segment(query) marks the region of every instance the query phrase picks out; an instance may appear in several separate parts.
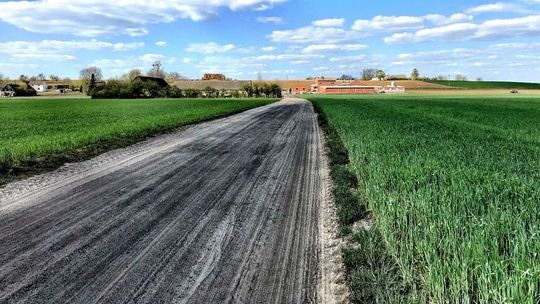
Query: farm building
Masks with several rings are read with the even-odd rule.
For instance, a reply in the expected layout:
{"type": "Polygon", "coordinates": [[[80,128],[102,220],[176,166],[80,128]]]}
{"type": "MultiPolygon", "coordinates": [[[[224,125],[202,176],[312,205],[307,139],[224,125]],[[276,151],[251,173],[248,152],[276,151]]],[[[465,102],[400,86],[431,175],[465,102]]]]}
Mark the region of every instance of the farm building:
{"type": "Polygon", "coordinates": [[[321,87],[335,86],[337,85],[337,81],[336,80],[328,79],[318,79],[315,84],[313,84],[312,83],[310,92],[316,93],[317,91],[318,93],[321,87]]]}
{"type": "Polygon", "coordinates": [[[29,84],[32,88],[38,92],[47,92],[48,90],[48,86],[47,82],[43,81],[31,81],[29,84]]]}
{"type": "Polygon", "coordinates": [[[139,80],[144,82],[148,81],[157,83],[161,88],[166,88],[170,87],[170,86],[166,80],[162,78],[146,76],[138,76],[134,78],[133,81],[139,80]]]}
{"type": "Polygon", "coordinates": [[[405,93],[405,87],[399,86],[394,82],[389,85],[382,86],[366,85],[362,82],[357,81],[353,81],[348,84],[335,85],[337,84],[326,85],[330,82],[322,83],[317,82],[317,84],[314,88],[318,89],[311,92],[316,92],[324,94],[374,94],[397,93],[405,93]]]}
{"type": "Polygon", "coordinates": [[[221,74],[212,74],[206,73],[208,74],[204,74],[202,80],[204,81],[217,80],[221,81],[225,81],[226,79],[225,75],[221,74]]]}
{"type": "Polygon", "coordinates": [[[14,97],[16,94],[16,88],[13,86],[17,86],[13,84],[0,84],[0,97],[14,97]]]}

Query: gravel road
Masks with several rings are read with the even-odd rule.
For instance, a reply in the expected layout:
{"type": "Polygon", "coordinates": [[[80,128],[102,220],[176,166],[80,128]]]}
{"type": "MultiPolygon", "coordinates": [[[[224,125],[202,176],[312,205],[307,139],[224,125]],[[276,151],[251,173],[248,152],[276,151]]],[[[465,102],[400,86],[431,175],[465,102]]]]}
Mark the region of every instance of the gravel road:
{"type": "Polygon", "coordinates": [[[306,101],[290,98],[277,103],[218,120],[193,126],[188,129],[157,137],[127,148],[113,151],[83,163],[67,165],[56,171],[7,185],[0,192],[0,303],[320,303],[321,259],[320,206],[324,196],[325,182],[320,133],[312,106],[306,101]]]}

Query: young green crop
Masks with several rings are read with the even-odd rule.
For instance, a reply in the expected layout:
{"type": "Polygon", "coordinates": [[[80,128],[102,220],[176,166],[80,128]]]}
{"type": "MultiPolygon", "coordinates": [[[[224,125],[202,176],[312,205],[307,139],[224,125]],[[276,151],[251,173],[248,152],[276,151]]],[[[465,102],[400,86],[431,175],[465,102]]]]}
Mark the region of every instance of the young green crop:
{"type": "Polygon", "coordinates": [[[540,97],[387,96],[325,97],[309,97],[325,116],[331,126],[341,138],[348,151],[351,162],[350,167],[358,179],[357,196],[366,203],[374,221],[371,238],[362,231],[352,238],[361,244],[344,251],[355,300],[360,301],[375,298],[388,302],[437,303],[539,303],[540,294],[540,97]],[[391,277],[394,270],[400,285],[390,291],[387,283],[380,283],[379,277],[391,277]],[[386,268],[373,261],[373,257],[380,254],[381,248],[386,248],[385,256],[391,256],[394,262],[385,262],[386,268]],[[378,234],[383,242],[378,246],[373,246],[378,234]],[[370,276],[365,275],[371,266],[374,270],[370,276]],[[371,295],[366,295],[366,290],[372,290],[371,295]]]}
{"type": "Polygon", "coordinates": [[[519,89],[524,90],[528,89],[535,90],[540,90],[540,83],[509,82],[485,81],[474,81],[436,80],[428,80],[427,82],[455,87],[459,88],[470,89],[519,89]]]}
{"type": "Polygon", "coordinates": [[[112,148],[127,145],[152,134],[178,127],[235,113],[273,102],[271,99],[206,99],[192,100],[186,99],[178,100],[166,99],[144,100],[108,100],[64,99],[12,99],[0,100],[0,184],[6,181],[7,177],[27,172],[31,173],[42,168],[54,168],[66,161],[80,160],[112,148]]]}

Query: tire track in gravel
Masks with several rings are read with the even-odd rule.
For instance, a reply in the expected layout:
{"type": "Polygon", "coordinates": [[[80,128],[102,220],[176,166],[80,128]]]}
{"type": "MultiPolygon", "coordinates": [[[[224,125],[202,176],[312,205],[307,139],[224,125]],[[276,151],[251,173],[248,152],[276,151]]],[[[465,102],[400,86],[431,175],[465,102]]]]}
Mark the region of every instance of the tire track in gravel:
{"type": "Polygon", "coordinates": [[[319,228],[322,191],[326,187],[322,172],[321,138],[314,111],[308,102],[293,98],[226,118],[197,125],[185,130],[154,138],[128,148],[112,151],[87,162],[67,165],[56,171],[7,185],[0,192],[0,303],[316,303],[320,299],[318,285],[321,277],[319,228]]]}

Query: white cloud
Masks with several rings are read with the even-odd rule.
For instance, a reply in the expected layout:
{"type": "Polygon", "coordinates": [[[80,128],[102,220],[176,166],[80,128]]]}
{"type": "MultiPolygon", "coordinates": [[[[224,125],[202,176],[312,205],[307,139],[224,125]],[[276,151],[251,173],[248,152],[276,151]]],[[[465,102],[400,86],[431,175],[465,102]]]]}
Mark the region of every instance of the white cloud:
{"type": "Polygon", "coordinates": [[[274,31],[266,37],[275,43],[288,43],[307,44],[311,43],[315,44],[338,43],[357,40],[358,39],[365,36],[358,32],[351,31],[347,31],[341,28],[329,27],[322,27],[309,26],[290,30],[282,30],[274,31]]]}
{"type": "Polygon", "coordinates": [[[335,18],[331,19],[326,19],[316,20],[312,22],[312,25],[318,27],[342,27],[345,23],[346,20],[343,18],[335,18]]]}
{"type": "Polygon", "coordinates": [[[163,62],[167,71],[167,65],[171,65],[177,61],[177,58],[173,57],[168,57],[164,55],[160,54],[151,53],[147,53],[140,56],[129,56],[120,58],[110,59],[101,59],[95,60],[89,65],[99,67],[109,76],[119,76],[128,72],[133,69],[139,69],[145,72],[151,69],[153,63],[157,61],[163,62]]]}
{"type": "Polygon", "coordinates": [[[432,14],[424,16],[377,16],[370,20],[358,20],[354,22],[352,29],[357,31],[374,32],[395,32],[407,30],[418,30],[424,28],[427,21],[436,25],[446,25],[474,20],[473,16],[461,13],[457,13],[450,16],[446,16],[437,14],[432,14]]]}
{"type": "Polygon", "coordinates": [[[262,55],[250,57],[245,58],[244,61],[247,62],[256,62],[271,61],[269,62],[275,61],[298,60],[321,59],[326,57],[324,55],[312,54],[278,54],[276,55],[262,55]]]}
{"type": "Polygon", "coordinates": [[[523,13],[527,13],[528,11],[519,5],[514,3],[508,3],[498,2],[494,3],[486,4],[474,7],[467,10],[466,11],[467,14],[476,14],[493,13],[508,12],[523,13]]]}
{"type": "Polygon", "coordinates": [[[383,39],[387,43],[403,43],[420,42],[434,40],[465,40],[464,38],[472,35],[476,32],[478,27],[476,24],[466,23],[460,23],[433,28],[423,29],[413,33],[397,33],[383,39]]]}
{"type": "Polygon", "coordinates": [[[377,16],[370,20],[358,20],[353,23],[352,29],[358,31],[378,31],[391,32],[400,30],[417,29],[422,28],[424,23],[424,18],[420,17],[408,16],[377,16]]]}
{"type": "Polygon", "coordinates": [[[261,50],[267,52],[275,51],[277,48],[273,46],[268,46],[266,47],[262,47],[261,50]]]}
{"type": "Polygon", "coordinates": [[[155,46],[159,46],[162,47],[167,46],[168,42],[164,41],[159,41],[155,43],[157,45],[155,46]]]}
{"type": "Polygon", "coordinates": [[[337,52],[356,51],[364,49],[365,49],[369,46],[362,44],[313,44],[315,45],[310,45],[303,49],[304,54],[305,53],[311,53],[332,52],[337,52]]]}
{"type": "Polygon", "coordinates": [[[368,57],[365,55],[356,55],[354,56],[348,56],[334,57],[329,59],[329,61],[334,63],[339,62],[354,62],[363,61],[368,57]]]}
{"type": "Polygon", "coordinates": [[[56,61],[73,60],[78,58],[74,55],[79,51],[87,50],[94,51],[102,50],[123,51],[127,51],[137,49],[143,47],[144,43],[139,42],[129,43],[114,43],[95,40],[75,40],[67,41],[53,40],[31,41],[13,41],[0,43],[0,53],[7,55],[14,59],[27,60],[33,59],[35,60],[56,61]]]}
{"type": "Polygon", "coordinates": [[[137,1],[123,0],[114,1],[98,0],[73,1],[69,0],[38,0],[36,1],[8,1],[0,2],[0,20],[32,32],[71,34],[81,36],[96,36],[110,34],[121,34],[133,36],[144,35],[148,33],[146,25],[160,23],[169,23],[179,19],[190,19],[194,21],[200,21],[217,16],[220,8],[226,7],[233,11],[245,9],[263,10],[288,0],[188,0],[141,0],[137,1]]]}
{"type": "Polygon", "coordinates": [[[434,14],[424,16],[425,19],[431,22],[436,25],[445,25],[457,23],[461,23],[471,21],[475,18],[473,16],[461,13],[457,13],[450,16],[446,16],[442,15],[434,14]]]}
{"type": "Polygon", "coordinates": [[[229,52],[236,49],[236,46],[233,44],[227,44],[221,45],[217,43],[213,42],[208,42],[210,43],[194,43],[189,45],[186,49],[186,51],[191,52],[208,54],[229,52]]]}
{"type": "Polygon", "coordinates": [[[267,23],[280,24],[284,23],[284,21],[281,17],[277,17],[271,16],[269,17],[259,17],[257,18],[257,22],[263,23],[267,23]]]}
{"type": "Polygon", "coordinates": [[[535,36],[540,35],[540,15],[522,17],[507,19],[496,19],[486,21],[480,24],[468,23],[460,23],[437,27],[419,30],[415,32],[403,33],[396,33],[384,39],[386,43],[409,43],[431,41],[454,41],[477,40],[498,39],[510,37],[527,36],[535,36]]]}

